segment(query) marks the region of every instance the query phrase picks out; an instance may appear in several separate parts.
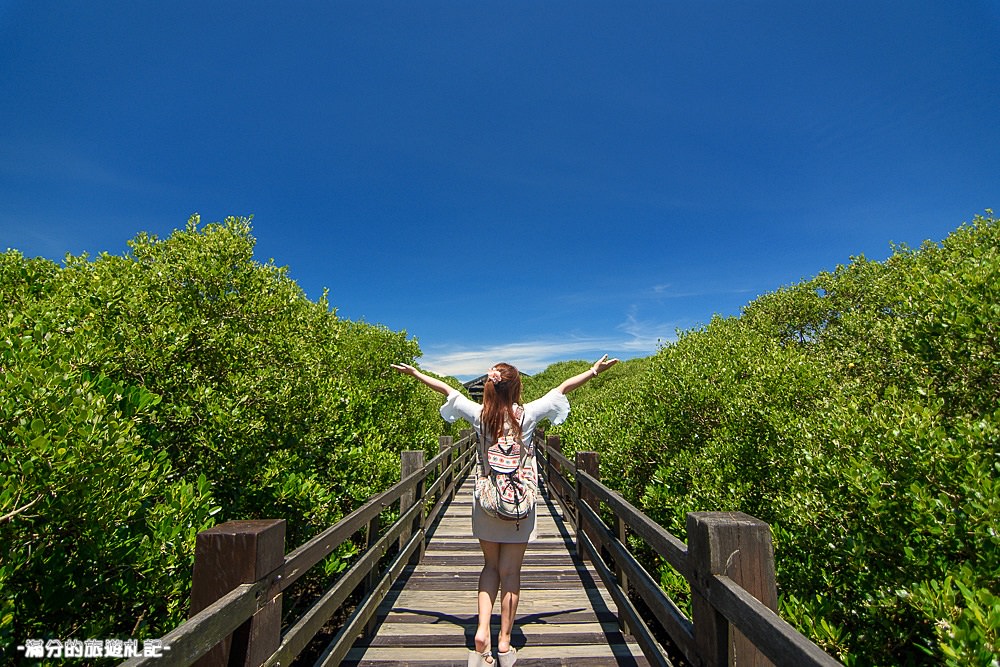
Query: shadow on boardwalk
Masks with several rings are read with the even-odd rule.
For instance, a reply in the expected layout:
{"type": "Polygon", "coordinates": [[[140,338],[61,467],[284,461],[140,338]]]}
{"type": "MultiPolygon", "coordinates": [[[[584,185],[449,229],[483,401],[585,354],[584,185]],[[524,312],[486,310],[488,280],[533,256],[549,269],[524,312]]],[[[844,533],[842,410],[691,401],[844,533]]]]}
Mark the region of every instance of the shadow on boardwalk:
{"type": "MultiPolygon", "coordinates": [[[[426,553],[419,566],[410,566],[378,610],[380,624],[375,635],[358,640],[343,663],[347,667],[466,667],[476,627],[476,592],[483,558],[477,541],[471,535],[472,478],[463,483],[455,498],[430,532],[426,553]]],[[[648,664],[636,644],[619,630],[615,605],[592,568],[575,556],[572,527],[560,516],[558,507],[547,497],[538,506],[538,540],[529,544],[522,572],[521,592],[512,644],[519,650],[519,667],[566,665],[586,667],[602,665],[643,666],[648,664]]],[[[495,604],[492,625],[494,647],[499,626],[499,602],[495,604]]]]}

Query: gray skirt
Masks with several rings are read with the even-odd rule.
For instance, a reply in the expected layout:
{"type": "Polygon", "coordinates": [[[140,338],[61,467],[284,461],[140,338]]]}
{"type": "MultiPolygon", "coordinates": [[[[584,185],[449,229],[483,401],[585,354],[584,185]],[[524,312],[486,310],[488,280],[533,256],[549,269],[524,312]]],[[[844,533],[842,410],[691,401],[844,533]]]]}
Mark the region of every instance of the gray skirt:
{"type": "Polygon", "coordinates": [[[500,543],[525,543],[537,540],[536,513],[536,507],[532,507],[527,517],[517,522],[494,517],[486,513],[481,507],[478,501],[475,497],[472,506],[472,532],[474,537],[481,540],[500,543]]]}

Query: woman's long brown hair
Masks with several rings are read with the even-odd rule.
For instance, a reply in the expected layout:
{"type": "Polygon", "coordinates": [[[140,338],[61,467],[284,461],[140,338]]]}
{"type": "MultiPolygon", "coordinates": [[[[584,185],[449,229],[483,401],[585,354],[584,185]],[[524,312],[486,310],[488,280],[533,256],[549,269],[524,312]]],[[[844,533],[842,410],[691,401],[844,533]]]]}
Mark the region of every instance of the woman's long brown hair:
{"type": "Polygon", "coordinates": [[[501,379],[497,383],[487,377],[484,385],[483,398],[483,409],[481,415],[482,431],[491,435],[494,443],[502,436],[505,417],[509,420],[519,440],[522,434],[520,421],[515,417],[513,405],[521,402],[522,385],[519,372],[514,366],[504,363],[499,363],[493,367],[500,372],[501,379]]]}

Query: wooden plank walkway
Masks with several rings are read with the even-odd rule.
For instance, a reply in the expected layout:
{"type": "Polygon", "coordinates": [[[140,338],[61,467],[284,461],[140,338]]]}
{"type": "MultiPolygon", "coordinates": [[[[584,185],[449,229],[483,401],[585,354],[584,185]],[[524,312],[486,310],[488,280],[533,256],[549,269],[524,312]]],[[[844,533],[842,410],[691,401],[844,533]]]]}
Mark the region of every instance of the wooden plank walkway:
{"type": "MultiPolygon", "coordinates": [[[[478,543],[471,535],[472,477],[466,480],[432,532],[423,562],[408,569],[377,612],[382,622],[374,636],[358,640],[342,664],[346,667],[467,667],[468,651],[474,647],[478,577],[483,563],[478,543]]],[[[630,636],[623,636],[618,627],[616,606],[590,564],[581,562],[575,555],[572,526],[561,519],[558,506],[549,500],[538,504],[538,540],[528,546],[522,572],[521,593],[512,644],[518,651],[518,667],[569,665],[584,667],[649,665],[630,636]]],[[[499,596],[492,620],[494,648],[499,625],[499,596]]]]}

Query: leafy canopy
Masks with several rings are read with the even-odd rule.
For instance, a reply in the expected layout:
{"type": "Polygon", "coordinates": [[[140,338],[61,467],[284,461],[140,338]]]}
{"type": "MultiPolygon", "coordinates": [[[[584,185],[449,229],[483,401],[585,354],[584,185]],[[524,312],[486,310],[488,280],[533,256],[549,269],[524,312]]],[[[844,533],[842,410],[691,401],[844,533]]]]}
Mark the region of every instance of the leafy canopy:
{"type": "MultiPolygon", "coordinates": [[[[572,418],[556,429],[566,451],[598,450],[607,482],[676,535],[684,536],[686,512],[741,510],[772,524],[783,616],[848,665],[950,664],[995,665],[1000,649],[1000,459],[997,448],[1000,410],[1000,226],[989,212],[956,230],[940,244],[928,243],[916,250],[901,246],[883,263],[855,257],[849,264],[749,302],[740,317],[718,318],[681,336],[642,364],[607,373],[607,382],[574,402],[572,418]]],[[[677,600],[690,595],[681,576],[649,557],[646,561],[677,600]]]]}
{"type": "MultiPolygon", "coordinates": [[[[165,240],[139,233],[125,256],[67,257],[62,265],[42,259],[29,259],[12,250],[0,255],[0,439],[0,646],[13,646],[29,637],[159,637],[186,617],[195,534],[217,522],[233,519],[284,518],[288,521],[287,545],[290,550],[399,479],[399,450],[422,447],[434,454],[442,426],[433,397],[392,371],[389,364],[418,358],[419,346],[403,332],[337,318],[326,297],[310,302],[283,268],[254,260],[250,219],[233,218],[202,226],[196,216],[165,240]]],[[[325,565],[335,574],[354,550],[349,544],[325,565]]]]}

